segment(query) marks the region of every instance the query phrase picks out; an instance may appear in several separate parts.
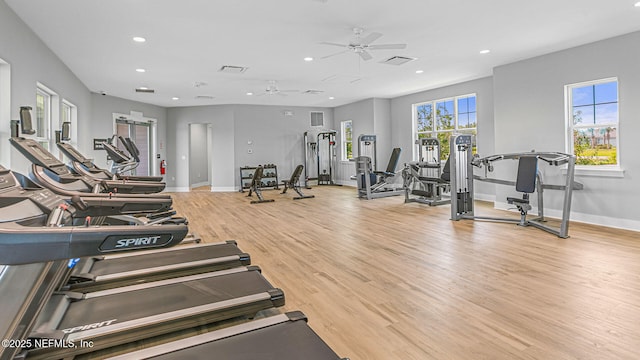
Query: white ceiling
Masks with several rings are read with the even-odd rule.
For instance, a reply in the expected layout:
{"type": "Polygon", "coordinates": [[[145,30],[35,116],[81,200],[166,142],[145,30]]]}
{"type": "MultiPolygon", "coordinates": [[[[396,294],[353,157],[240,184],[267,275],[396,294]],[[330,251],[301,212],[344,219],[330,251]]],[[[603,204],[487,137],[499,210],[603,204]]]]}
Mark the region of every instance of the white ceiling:
{"type": "Polygon", "coordinates": [[[635,0],[393,0],[109,0],[4,0],[76,75],[92,91],[167,107],[218,104],[263,104],[297,106],[336,106],[372,97],[389,98],[491,75],[492,67],[615,36],[640,30],[640,7],[634,7],[635,0]],[[354,39],[353,27],[364,27],[365,33],[378,32],[385,35],[372,44],[407,43],[406,49],[370,51],[375,58],[364,62],[354,53],[347,53],[326,59],[319,58],[341,50],[319,42],[346,43],[354,39]],[[246,96],[246,92],[263,93],[270,80],[276,80],[279,88],[285,90],[323,90],[318,96],[289,92],[285,95],[246,96]],[[399,66],[380,64],[382,60],[395,55],[415,57],[415,61],[399,66]],[[228,74],[217,72],[222,65],[244,66],[250,68],[243,74],[228,74]],[[138,94],[133,90],[142,85],[156,90],[155,94],[138,94]],[[132,41],[132,36],[144,36],[148,42],[139,44],[132,41]],[[212,100],[195,99],[196,96],[214,96],[212,100]],[[491,49],[491,54],[479,55],[482,49],[491,49]],[[315,58],[312,62],[302,61],[307,55],[315,58]],[[146,68],[146,73],[136,73],[135,68],[146,68]],[[205,86],[195,87],[195,82],[205,82],[205,86]]]}

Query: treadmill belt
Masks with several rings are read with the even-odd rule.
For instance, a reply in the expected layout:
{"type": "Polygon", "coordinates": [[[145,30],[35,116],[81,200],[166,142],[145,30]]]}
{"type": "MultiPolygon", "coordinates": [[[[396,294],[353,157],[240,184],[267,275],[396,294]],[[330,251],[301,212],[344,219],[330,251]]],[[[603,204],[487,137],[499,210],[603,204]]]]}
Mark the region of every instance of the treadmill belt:
{"type": "Polygon", "coordinates": [[[117,258],[107,258],[106,260],[96,261],[90,271],[91,274],[98,276],[137,270],[146,268],[150,268],[179,263],[196,261],[219,257],[238,255],[242,253],[237,246],[230,244],[221,244],[213,246],[191,247],[185,249],[173,248],[174,250],[166,252],[161,252],[137,256],[117,258]]]}
{"type": "Polygon", "coordinates": [[[221,276],[216,276],[149,288],[141,290],[114,294],[85,299],[77,302],[72,302],[57,329],[67,329],[90,324],[113,320],[113,324],[183,309],[265,292],[273,288],[259,271],[245,271],[221,276]]]}
{"type": "Polygon", "coordinates": [[[292,359],[317,360],[337,360],[342,359],[302,320],[290,321],[210,342],[205,343],[177,351],[149,358],[161,360],[180,360],[184,359],[197,360],[208,360],[214,358],[229,360],[253,360],[257,359],[272,360],[292,359]]]}

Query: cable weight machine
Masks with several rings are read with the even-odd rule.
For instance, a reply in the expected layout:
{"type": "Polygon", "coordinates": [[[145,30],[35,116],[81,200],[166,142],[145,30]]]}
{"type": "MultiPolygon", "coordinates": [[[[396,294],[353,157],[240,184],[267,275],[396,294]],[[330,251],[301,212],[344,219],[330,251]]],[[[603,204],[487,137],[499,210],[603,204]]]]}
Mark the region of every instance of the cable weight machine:
{"type": "Polygon", "coordinates": [[[305,157],[304,170],[304,180],[305,188],[310,188],[309,182],[316,179],[318,185],[340,185],[335,182],[336,152],[336,131],[332,130],[322,130],[320,131],[309,131],[305,132],[303,141],[305,157]]]}

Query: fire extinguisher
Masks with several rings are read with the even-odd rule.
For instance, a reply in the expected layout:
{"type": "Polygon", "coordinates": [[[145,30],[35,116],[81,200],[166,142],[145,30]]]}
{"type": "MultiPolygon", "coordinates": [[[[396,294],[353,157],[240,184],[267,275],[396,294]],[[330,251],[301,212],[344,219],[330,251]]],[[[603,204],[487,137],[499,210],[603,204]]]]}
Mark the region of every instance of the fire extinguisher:
{"type": "Polygon", "coordinates": [[[166,162],[165,160],[161,160],[160,165],[160,173],[161,175],[165,175],[166,173],[166,162]]]}

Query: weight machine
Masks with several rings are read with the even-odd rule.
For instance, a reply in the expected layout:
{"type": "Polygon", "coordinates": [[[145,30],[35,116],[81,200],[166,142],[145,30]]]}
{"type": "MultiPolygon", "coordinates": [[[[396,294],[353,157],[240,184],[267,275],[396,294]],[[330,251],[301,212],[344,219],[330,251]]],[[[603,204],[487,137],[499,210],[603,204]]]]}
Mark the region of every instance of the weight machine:
{"type": "Polygon", "coordinates": [[[403,186],[405,193],[405,203],[413,202],[417,202],[433,206],[450,203],[450,199],[442,197],[444,193],[449,192],[449,173],[450,163],[448,158],[443,169],[441,160],[440,141],[436,138],[421,138],[419,141],[419,161],[406,163],[402,172],[403,178],[403,186]]]}
{"type": "Polygon", "coordinates": [[[335,182],[336,150],[336,131],[332,130],[323,130],[318,132],[312,131],[308,131],[304,133],[304,146],[305,160],[304,169],[305,173],[304,180],[305,188],[310,188],[309,181],[316,180],[318,185],[340,185],[335,182]]]}
{"type": "Polygon", "coordinates": [[[355,159],[356,172],[355,179],[357,181],[358,197],[370,200],[375,198],[400,195],[405,191],[401,188],[397,188],[388,180],[396,175],[396,170],[401,150],[400,148],[394,148],[391,155],[388,165],[385,171],[377,171],[376,148],[376,135],[360,135],[358,138],[358,155],[355,159]]]}
{"type": "Polygon", "coordinates": [[[573,190],[582,190],[584,185],[574,180],[576,156],[558,152],[536,152],[503,154],[493,155],[482,158],[472,156],[472,135],[453,135],[450,140],[451,182],[452,199],[451,206],[451,220],[469,219],[474,220],[484,220],[516,223],[521,226],[532,226],[551,233],[561,238],[567,238],[573,190]],[[520,219],[479,216],[475,215],[473,203],[474,199],[473,180],[482,181],[502,185],[515,186],[517,191],[523,193],[522,198],[508,197],[507,202],[516,206],[521,214],[520,219]],[[545,224],[543,195],[544,189],[564,191],[562,214],[559,227],[555,227],[545,224]],[[509,159],[518,161],[518,169],[516,181],[499,179],[487,176],[489,172],[493,172],[495,162],[509,159]],[[538,164],[545,164],[549,166],[567,166],[566,183],[559,185],[544,183],[542,173],[538,168],[538,164]],[[534,218],[527,218],[528,212],[532,207],[529,201],[529,194],[537,193],[538,216],[534,218]],[[473,167],[484,168],[484,176],[474,175],[473,167]]]}

